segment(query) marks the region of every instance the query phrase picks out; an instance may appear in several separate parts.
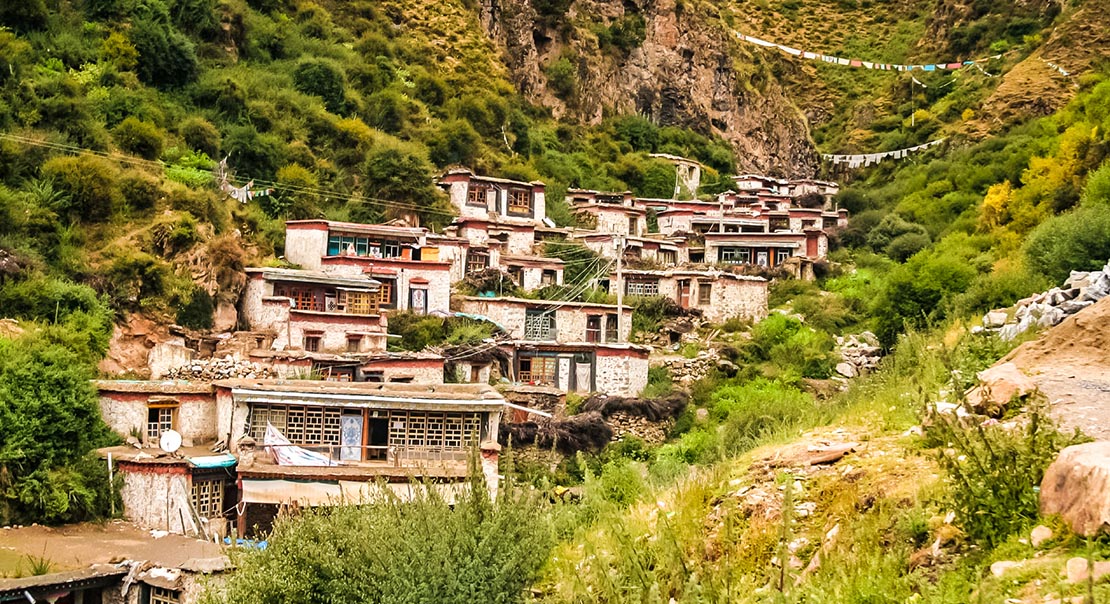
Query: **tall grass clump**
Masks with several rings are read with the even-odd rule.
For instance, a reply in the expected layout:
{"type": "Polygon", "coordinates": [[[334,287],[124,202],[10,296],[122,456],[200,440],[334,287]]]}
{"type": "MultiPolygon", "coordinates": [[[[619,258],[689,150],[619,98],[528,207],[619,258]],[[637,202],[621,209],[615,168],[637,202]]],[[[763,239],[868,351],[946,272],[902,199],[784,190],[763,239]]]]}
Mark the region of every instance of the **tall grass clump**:
{"type": "Polygon", "coordinates": [[[994,548],[1036,521],[1039,508],[1039,486],[1047,468],[1062,448],[1078,442],[1078,435],[1070,436],[1062,434],[1047,413],[1047,406],[1042,397],[1028,405],[1019,425],[966,425],[951,414],[933,414],[926,437],[939,446],[937,459],[946,476],[948,500],[962,528],[969,538],[982,545],[994,548]]]}

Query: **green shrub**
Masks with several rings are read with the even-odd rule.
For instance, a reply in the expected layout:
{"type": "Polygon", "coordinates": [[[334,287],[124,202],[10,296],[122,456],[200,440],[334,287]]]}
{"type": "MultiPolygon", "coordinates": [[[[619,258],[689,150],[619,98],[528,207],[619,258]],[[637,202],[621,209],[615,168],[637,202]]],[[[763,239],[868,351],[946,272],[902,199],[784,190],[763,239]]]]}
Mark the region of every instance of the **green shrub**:
{"type": "MultiPolygon", "coordinates": [[[[874,251],[885,251],[898,237],[909,234],[914,234],[928,238],[928,233],[924,226],[906,221],[901,216],[892,213],[885,216],[867,235],[867,243],[874,251]]],[[[919,237],[916,241],[920,241],[919,237]]]]}
{"type": "Polygon", "coordinates": [[[1041,274],[1056,284],[1062,283],[1072,271],[1100,270],[1110,258],[1110,204],[1092,204],[1082,206],[1070,212],[1048,219],[1031,232],[1023,249],[1026,263],[1033,272],[1041,274]]]}
{"type": "Polygon", "coordinates": [[[641,465],[626,459],[616,459],[605,464],[598,479],[598,486],[600,493],[604,499],[621,506],[627,506],[636,502],[646,489],[644,478],[641,465]]]}
{"type": "Polygon", "coordinates": [[[897,236],[885,247],[884,252],[886,255],[899,262],[904,262],[914,255],[930,245],[931,240],[927,234],[919,232],[908,232],[897,236]]]}
{"type": "Polygon", "coordinates": [[[132,171],[120,178],[119,185],[121,194],[124,201],[128,207],[139,210],[146,210],[153,209],[159,200],[166,194],[158,180],[137,171],[132,171]]]}
{"type": "Polygon", "coordinates": [[[648,375],[647,384],[641,394],[641,398],[655,398],[666,395],[672,391],[674,387],[673,378],[669,368],[665,366],[654,366],[648,368],[648,375]]]}
{"type": "Polygon", "coordinates": [[[332,113],[343,114],[347,113],[346,83],[343,71],[337,66],[329,62],[320,60],[306,60],[298,65],[293,74],[294,85],[297,90],[307,95],[319,97],[323,100],[326,108],[332,113]]]}
{"type": "Polygon", "coordinates": [[[157,159],[162,153],[164,138],[158,127],[149,122],[145,122],[134,117],[128,117],[113,129],[112,133],[117,145],[125,151],[150,160],[157,159]]]}
{"type": "Polygon", "coordinates": [[[682,434],[678,441],[662,445],[656,452],[656,458],[658,462],[666,463],[666,460],[678,460],[688,465],[699,464],[709,464],[720,459],[720,438],[714,428],[697,428],[682,434]]]}
{"type": "Polygon", "coordinates": [[[438,225],[450,222],[453,211],[432,180],[433,168],[427,158],[426,153],[420,146],[387,137],[381,137],[367,154],[364,166],[363,191],[373,202],[352,209],[351,218],[362,221],[372,221],[375,211],[389,217],[416,211],[424,224],[438,225]],[[402,204],[407,207],[374,206],[378,200],[402,204]]]}
{"type": "Polygon", "coordinates": [[[102,222],[108,220],[122,203],[123,199],[119,186],[119,172],[116,167],[102,159],[85,155],[74,157],[56,157],[46,162],[42,169],[43,176],[54,181],[60,189],[66,193],[66,205],[56,209],[76,220],[83,220],[89,222],[102,222]]]}
{"type": "Polygon", "coordinates": [[[225,590],[208,592],[208,602],[254,603],[315,601],[321,593],[342,602],[494,602],[508,604],[523,602],[527,587],[533,584],[554,543],[548,508],[534,492],[516,487],[508,480],[502,480],[496,501],[491,501],[479,471],[453,503],[446,502],[433,487],[413,489],[411,502],[389,495],[360,506],[319,506],[295,515],[281,515],[267,540],[268,548],[236,557],[236,572],[230,577],[225,590]]]}
{"type": "Polygon", "coordinates": [[[561,99],[568,102],[574,97],[577,87],[577,68],[572,56],[563,55],[545,67],[544,72],[547,77],[549,86],[553,93],[561,99]]]}
{"type": "Polygon", "coordinates": [[[772,372],[786,377],[793,373],[795,378],[801,377],[822,379],[829,377],[835,364],[832,352],[834,343],[828,334],[814,330],[795,318],[775,313],[753,327],[751,340],[745,346],[745,355],[750,361],[770,363],[772,372]]]}
{"type": "Polygon", "coordinates": [[[219,132],[213,124],[200,117],[193,117],[182,123],[179,132],[189,149],[206,155],[210,157],[216,157],[219,153],[221,141],[219,132]]]}
{"type": "Polygon", "coordinates": [[[974,541],[984,546],[995,547],[1004,542],[1012,535],[1032,525],[1038,519],[1039,503],[1039,488],[1045,470],[1062,448],[1078,441],[1076,436],[1066,437],[1057,431],[1042,400],[1027,405],[1027,413],[1020,428],[1012,428],[1001,425],[988,426],[965,426],[952,416],[935,414],[926,434],[930,441],[939,444],[938,459],[948,481],[948,501],[965,533],[974,541]]]}
{"type": "Polygon", "coordinates": [[[129,37],[139,54],[137,69],[140,79],[145,83],[164,88],[180,87],[195,80],[199,72],[199,66],[194,46],[185,36],[167,24],[148,18],[143,18],[132,21],[129,37]]]}
{"type": "Polygon", "coordinates": [[[223,153],[229,156],[229,164],[238,177],[248,179],[255,178],[273,180],[279,167],[285,164],[284,155],[285,147],[283,142],[272,134],[260,134],[252,125],[235,126],[229,130],[223,142],[223,153]]]}
{"type": "MultiPolygon", "coordinates": [[[[111,444],[113,439],[101,419],[95,390],[92,385],[93,360],[85,358],[49,334],[31,334],[16,340],[0,339],[0,488],[0,524],[43,522],[50,524],[90,520],[107,516],[113,489],[103,478],[103,465],[85,458],[94,448],[111,444]]],[[[54,336],[65,327],[50,328],[54,336]]],[[[64,341],[77,334],[60,337],[64,341]]]]}
{"type": "Polygon", "coordinates": [[[448,120],[441,125],[436,133],[425,140],[429,150],[429,157],[436,166],[444,167],[453,164],[469,165],[473,162],[479,151],[481,139],[477,131],[467,122],[463,120],[448,120]]]}
{"type": "Polygon", "coordinates": [[[176,315],[176,322],[185,327],[197,330],[210,330],[214,324],[214,301],[210,294],[202,288],[198,288],[192,290],[187,300],[183,304],[179,304],[176,315]]]}
{"type": "Polygon", "coordinates": [[[5,2],[0,5],[0,25],[11,27],[14,31],[25,32],[40,29],[46,25],[49,14],[44,0],[25,0],[18,2],[5,2]]]}
{"type": "Polygon", "coordinates": [[[443,343],[447,335],[444,318],[417,314],[409,312],[397,312],[389,314],[389,333],[399,336],[401,338],[390,338],[389,347],[401,350],[418,351],[423,350],[429,346],[443,343]]]}

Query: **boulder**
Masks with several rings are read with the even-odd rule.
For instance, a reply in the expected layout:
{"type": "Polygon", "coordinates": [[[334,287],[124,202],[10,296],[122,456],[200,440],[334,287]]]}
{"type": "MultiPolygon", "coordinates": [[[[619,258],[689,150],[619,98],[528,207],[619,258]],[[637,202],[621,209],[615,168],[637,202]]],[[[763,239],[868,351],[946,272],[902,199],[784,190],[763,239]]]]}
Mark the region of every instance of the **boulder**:
{"type": "Polygon", "coordinates": [[[990,311],[983,318],[983,324],[985,328],[992,329],[1001,328],[1007,322],[1007,313],[1003,311],[990,311]]]}
{"type": "MultiPolygon", "coordinates": [[[[1080,557],[1073,557],[1068,560],[1066,564],[1066,571],[1067,580],[1072,583],[1077,583],[1086,582],[1091,575],[1089,562],[1086,558],[1080,557]]],[[[1098,561],[1093,563],[1093,580],[1097,582],[1110,573],[1110,561],[1098,561]]]]}
{"type": "Polygon", "coordinates": [[[1030,543],[1034,548],[1038,548],[1053,537],[1053,531],[1045,525],[1038,525],[1031,531],[1030,538],[1030,543]]]}
{"type": "Polygon", "coordinates": [[[841,362],[836,365],[835,369],[837,373],[845,377],[852,378],[856,377],[858,373],[854,365],[846,362],[841,362]]]}
{"type": "Polygon", "coordinates": [[[1002,577],[1008,570],[1015,568],[1020,567],[1020,562],[1012,561],[998,561],[991,564],[990,569],[992,575],[996,577],[1002,577]]]}
{"type": "Polygon", "coordinates": [[[1012,362],[1006,362],[989,368],[978,375],[979,385],[973,387],[966,392],[967,400],[971,407],[978,413],[994,417],[1000,414],[1001,410],[1012,400],[1024,398],[1036,390],[1036,384],[1027,376],[1012,362]]]}
{"type": "Polygon", "coordinates": [[[1110,528],[1110,441],[1100,441],[1066,447],[1046,471],[1041,484],[1040,499],[1040,509],[1043,514],[1058,514],[1076,534],[1091,537],[1110,528]]]}

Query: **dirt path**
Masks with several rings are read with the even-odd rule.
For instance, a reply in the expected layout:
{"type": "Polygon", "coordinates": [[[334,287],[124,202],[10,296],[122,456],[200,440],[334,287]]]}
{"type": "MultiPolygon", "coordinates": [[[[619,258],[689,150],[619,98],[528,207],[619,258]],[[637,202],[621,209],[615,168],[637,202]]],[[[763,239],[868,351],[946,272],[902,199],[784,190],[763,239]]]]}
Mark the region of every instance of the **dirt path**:
{"type": "Polygon", "coordinates": [[[1049,330],[1036,340],[1021,345],[999,362],[1011,361],[1031,377],[1050,402],[1053,416],[1067,432],[1077,428],[1090,437],[1101,440],[1110,440],[1110,296],[1069,318],[1059,325],[1049,330]]]}

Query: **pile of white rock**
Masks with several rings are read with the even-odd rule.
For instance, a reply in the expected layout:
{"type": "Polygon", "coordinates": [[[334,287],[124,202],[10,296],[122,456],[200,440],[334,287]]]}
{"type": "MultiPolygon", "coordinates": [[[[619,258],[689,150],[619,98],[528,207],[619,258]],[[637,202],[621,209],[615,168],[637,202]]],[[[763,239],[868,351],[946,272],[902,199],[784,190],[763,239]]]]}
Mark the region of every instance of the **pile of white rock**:
{"type": "Polygon", "coordinates": [[[841,362],[836,365],[835,369],[837,373],[844,377],[851,378],[871,372],[878,367],[882,357],[882,350],[878,338],[872,332],[866,331],[858,335],[838,336],[836,339],[838,351],[841,357],[841,362]]]}
{"type": "Polygon", "coordinates": [[[1060,323],[1069,316],[1078,312],[1110,294],[1110,261],[1102,270],[1087,272],[1073,271],[1062,286],[1021,300],[1014,306],[1012,315],[1006,310],[995,310],[988,313],[983,317],[983,325],[974,327],[973,332],[995,332],[1003,339],[1011,340],[1033,327],[1051,327],[1060,323]]]}
{"type": "Polygon", "coordinates": [[[187,364],[171,369],[165,377],[167,379],[178,380],[214,381],[228,379],[264,379],[277,377],[271,368],[253,362],[236,360],[229,355],[222,358],[201,359],[192,361],[187,364]]]}

